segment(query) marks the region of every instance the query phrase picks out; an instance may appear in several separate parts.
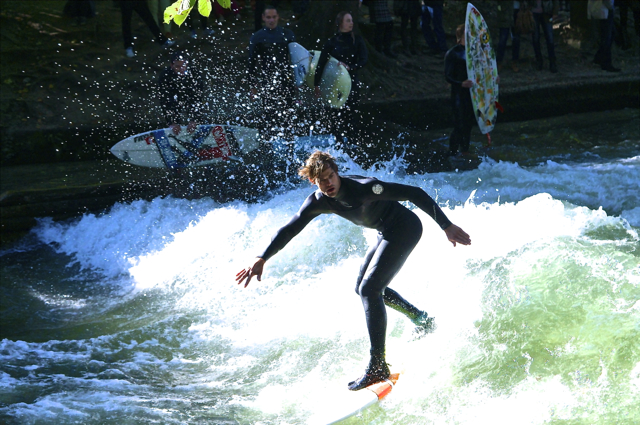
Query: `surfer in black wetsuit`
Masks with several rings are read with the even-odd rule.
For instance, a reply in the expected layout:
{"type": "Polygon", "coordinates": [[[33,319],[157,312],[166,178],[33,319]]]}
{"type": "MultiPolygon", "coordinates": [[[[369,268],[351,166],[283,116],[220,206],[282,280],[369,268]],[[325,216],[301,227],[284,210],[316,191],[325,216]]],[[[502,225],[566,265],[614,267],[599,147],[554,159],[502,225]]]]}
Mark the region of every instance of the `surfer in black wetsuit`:
{"type": "Polygon", "coordinates": [[[262,15],[265,26],[251,36],[249,47],[249,64],[248,68],[250,89],[252,101],[260,100],[263,106],[264,114],[259,121],[263,131],[268,135],[277,135],[278,131],[272,131],[274,127],[285,129],[291,127],[288,122],[293,114],[293,101],[295,93],[295,85],[289,57],[288,44],[295,41],[294,33],[289,29],[278,26],[279,16],[274,6],[267,6],[262,15]]]}
{"type": "Polygon", "coordinates": [[[322,49],[318,62],[314,78],[315,94],[316,98],[321,96],[320,84],[324,70],[330,55],[339,61],[348,71],[351,79],[351,90],[344,106],[338,109],[329,107],[327,110],[331,123],[336,126],[336,140],[340,142],[345,135],[352,140],[358,138],[358,120],[356,116],[359,99],[359,84],[358,71],[365,66],[368,60],[368,52],[363,38],[353,33],[353,17],[348,11],[341,11],[336,18],[336,25],[338,32],[326,42],[322,49]]]}
{"type": "Polygon", "coordinates": [[[260,282],[265,262],[278,252],[312,220],[322,214],[336,214],[358,225],[374,229],[379,232],[378,240],[367,252],[356,283],[356,291],[360,296],[364,307],[371,346],[369,364],[363,376],[349,383],[349,390],[359,390],[371,384],[388,378],[390,374],[385,358],[385,343],[387,322],[385,305],[405,314],[415,324],[424,329],[430,327],[432,318],[428,318],[427,314],[411,304],[388,286],[420,239],[422,232],[421,220],[414,213],[402,205],[399,201],[410,201],[428,214],[438,223],[454,246],[458,243],[468,246],[471,242],[469,235],[460,228],[451,223],[433,199],[418,187],[380,181],[376,179],[356,176],[339,176],[335,160],[329,154],[317,151],[306,161],[306,165],[300,169],[299,174],[318,186],[318,190],[308,197],[296,215],[276,233],[270,244],[251,266],[240,271],[236,276],[236,281],[246,287],[255,275],[260,282]]]}
{"type": "Polygon", "coordinates": [[[470,89],[473,85],[473,81],[468,79],[467,72],[465,45],[464,25],[459,25],[456,30],[457,44],[446,53],[445,60],[445,76],[446,80],[451,86],[451,94],[452,110],[454,121],[454,128],[450,136],[450,155],[455,156],[460,148],[463,155],[468,154],[470,146],[470,136],[472,129],[475,124],[475,116],[471,98],[470,89]]]}

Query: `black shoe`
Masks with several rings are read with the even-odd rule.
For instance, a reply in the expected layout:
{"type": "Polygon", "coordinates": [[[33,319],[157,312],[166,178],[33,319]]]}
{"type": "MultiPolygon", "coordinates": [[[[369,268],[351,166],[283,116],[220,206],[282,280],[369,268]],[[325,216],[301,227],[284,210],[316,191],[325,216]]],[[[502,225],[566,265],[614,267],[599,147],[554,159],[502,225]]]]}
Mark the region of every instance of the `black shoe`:
{"type": "Polygon", "coordinates": [[[363,375],[359,379],[352,381],[348,384],[348,389],[352,391],[357,391],[361,389],[365,388],[373,384],[384,381],[390,377],[390,371],[386,362],[382,360],[382,363],[372,367],[373,359],[369,366],[363,375]]]}
{"type": "Polygon", "coordinates": [[[602,70],[609,72],[619,72],[622,70],[619,68],[615,68],[614,66],[610,65],[608,66],[602,66],[602,70]]]}

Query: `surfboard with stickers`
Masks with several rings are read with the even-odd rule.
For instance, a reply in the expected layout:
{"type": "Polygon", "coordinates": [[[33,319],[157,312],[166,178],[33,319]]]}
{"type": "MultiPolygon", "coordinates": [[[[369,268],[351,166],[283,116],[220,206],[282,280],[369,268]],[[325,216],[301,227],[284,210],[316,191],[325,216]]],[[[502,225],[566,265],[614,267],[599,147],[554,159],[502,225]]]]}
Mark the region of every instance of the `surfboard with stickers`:
{"type": "Polygon", "coordinates": [[[481,132],[488,135],[493,129],[496,122],[498,110],[503,110],[498,101],[499,90],[498,81],[498,73],[495,52],[491,45],[491,39],[488,27],[484,19],[476,7],[468,3],[466,12],[465,27],[466,61],[468,78],[475,83],[470,90],[476,119],[481,132]]]}

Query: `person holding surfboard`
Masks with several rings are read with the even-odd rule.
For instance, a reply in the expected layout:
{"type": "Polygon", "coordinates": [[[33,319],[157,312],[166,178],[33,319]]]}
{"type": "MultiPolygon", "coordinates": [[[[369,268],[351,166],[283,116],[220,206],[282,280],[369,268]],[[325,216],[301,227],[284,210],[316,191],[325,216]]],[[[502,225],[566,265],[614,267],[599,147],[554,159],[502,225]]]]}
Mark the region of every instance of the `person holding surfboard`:
{"type": "Polygon", "coordinates": [[[249,47],[249,65],[248,69],[251,95],[253,101],[261,100],[264,111],[262,127],[266,131],[274,127],[282,127],[287,128],[290,126],[284,124],[289,117],[289,112],[292,108],[294,96],[296,89],[293,74],[290,67],[288,44],[295,41],[295,35],[290,29],[286,29],[279,26],[279,15],[275,7],[267,5],[261,15],[265,26],[251,36],[249,47]]]}
{"type": "Polygon", "coordinates": [[[203,123],[206,114],[204,101],[207,91],[204,79],[196,67],[192,65],[186,53],[182,52],[175,52],[170,59],[170,66],[165,68],[160,75],[157,91],[163,113],[167,126],[173,130],[174,134],[179,134],[181,130],[181,123],[188,123],[187,129],[190,134],[196,129],[197,125],[203,123]]]}
{"type": "Polygon", "coordinates": [[[336,124],[337,130],[336,140],[342,140],[342,136],[347,135],[351,138],[357,134],[358,123],[356,117],[356,111],[359,100],[359,85],[358,70],[364,67],[368,60],[368,51],[363,38],[359,35],[354,34],[353,30],[354,24],[352,15],[347,11],[340,11],[336,18],[337,33],[325,43],[322,49],[315,74],[314,83],[316,99],[320,97],[320,84],[324,70],[330,56],[338,60],[340,64],[346,68],[351,78],[351,90],[343,109],[327,108],[331,115],[331,121],[336,124]],[[339,115],[346,115],[343,119],[339,115]]]}
{"type": "Polygon", "coordinates": [[[453,156],[457,155],[460,149],[463,155],[468,154],[470,146],[470,135],[473,127],[476,121],[471,97],[470,90],[474,83],[468,79],[467,72],[465,45],[465,24],[457,26],[456,33],[457,44],[446,53],[445,60],[445,76],[446,80],[451,86],[451,92],[452,112],[454,120],[454,128],[450,136],[450,150],[449,154],[453,156]]]}
{"type": "Polygon", "coordinates": [[[432,327],[432,319],[388,286],[405,262],[422,235],[422,224],[417,215],[399,202],[409,201],[428,214],[441,227],[452,244],[471,245],[470,236],[456,225],[452,224],[437,204],[428,194],[418,187],[381,181],[376,179],[358,176],[340,176],[335,159],[326,152],[316,151],[307,160],[305,165],[299,171],[299,175],[319,187],[316,191],[308,196],[296,215],[276,233],[268,247],[256,259],[253,263],[236,274],[236,282],[247,287],[254,275],[260,282],[265,263],[282,249],[316,217],[322,214],[336,214],[360,226],[374,229],[379,232],[377,241],[367,252],[356,282],[356,293],[360,296],[364,308],[371,347],[369,363],[364,375],[348,384],[349,389],[355,391],[389,378],[390,372],[385,357],[385,346],[387,321],[386,306],[401,312],[421,329],[432,327]]]}

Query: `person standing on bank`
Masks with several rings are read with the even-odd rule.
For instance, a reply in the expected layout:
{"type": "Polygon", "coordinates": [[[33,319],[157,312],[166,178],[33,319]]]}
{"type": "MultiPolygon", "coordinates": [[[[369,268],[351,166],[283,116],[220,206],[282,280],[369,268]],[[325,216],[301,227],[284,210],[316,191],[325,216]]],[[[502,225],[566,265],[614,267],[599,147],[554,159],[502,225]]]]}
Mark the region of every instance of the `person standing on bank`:
{"type": "Polygon", "coordinates": [[[473,85],[473,81],[468,79],[466,62],[465,43],[465,27],[464,24],[457,26],[456,33],[457,45],[452,48],[446,53],[445,60],[445,79],[451,86],[451,92],[452,112],[454,120],[454,128],[450,136],[450,156],[456,156],[460,149],[463,155],[468,154],[470,146],[470,137],[471,131],[476,122],[471,97],[470,89],[473,85]]]}
{"type": "Polygon", "coordinates": [[[433,328],[432,318],[428,317],[427,313],[415,307],[388,286],[405,262],[422,235],[422,224],[418,216],[399,202],[410,201],[436,221],[452,244],[471,245],[471,238],[462,229],[451,223],[441,209],[429,195],[418,187],[380,181],[376,179],[358,176],[340,176],[334,158],[326,152],[315,151],[307,160],[305,166],[299,170],[299,175],[318,186],[318,190],[308,196],[296,215],[278,231],[265,251],[249,266],[236,274],[236,282],[247,287],[254,275],[260,282],[265,263],[297,235],[316,217],[322,214],[336,214],[360,226],[374,229],[379,232],[377,241],[367,252],[356,282],[356,293],[360,296],[364,308],[371,347],[369,363],[364,375],[348,384],[349,389],[355,391],[389,378],[390,373],[385,357],[385,349],[387,318],[385,305],[404,314],[417,326],[419,332],[427,332],[433,328]]]}
{"type": "Polygon", "coordinates": [[[540,33],[542,29],[547,46],[547,51],[549,59],[549,68],[551,73],[557,73],[558,71],[556,60],[553,33],[553,20],[557,18],[559,7],[559,0],[529,0],[530,8],[534,18],[534,32],[532,38],[532,42],[536,59],[536,66],[538,70],[543,70],[543,59],[540,44],[540,33]]]}
{"type": "Polygon", "coordinates": [[[337,129],[337,140],[344,136],[354,138],[358,132],[357,108],[359,101],[359,85],[358,70],[366,65],[368,58],[368,52],[363,38],[353,33],[354,22],[351,14],[346,11],[341,11],[336,18],[337,33],[324,44],[316,69],[314,82],[316,99],[321,95],[319,87],[323,72],[330,55],[340,62],[348,71],[351,78],[351,90],[347,101],[343,107],[339,109],[331,108],[331,115],[332,127],[337,129]],[[341,120],[338,116],[341,111],[345,116],[341,120]]]}
{"type": "Polygon", "coordinates": [[[293,100],[296,90],[290,66],[288,44],[295,41],[294,33],[290,29],[286,29],[279,26],[279,15],[275,7],[266,5],[262,15],[264,27],[251,36],[249,47],[249,65],[248,69],[251,94],[252,101],[260,100],[264,109],[263,124],[263,129],[268,134],[273,133],[272,128],[288,127],[287,121],[293,110],[293,100]]]}

